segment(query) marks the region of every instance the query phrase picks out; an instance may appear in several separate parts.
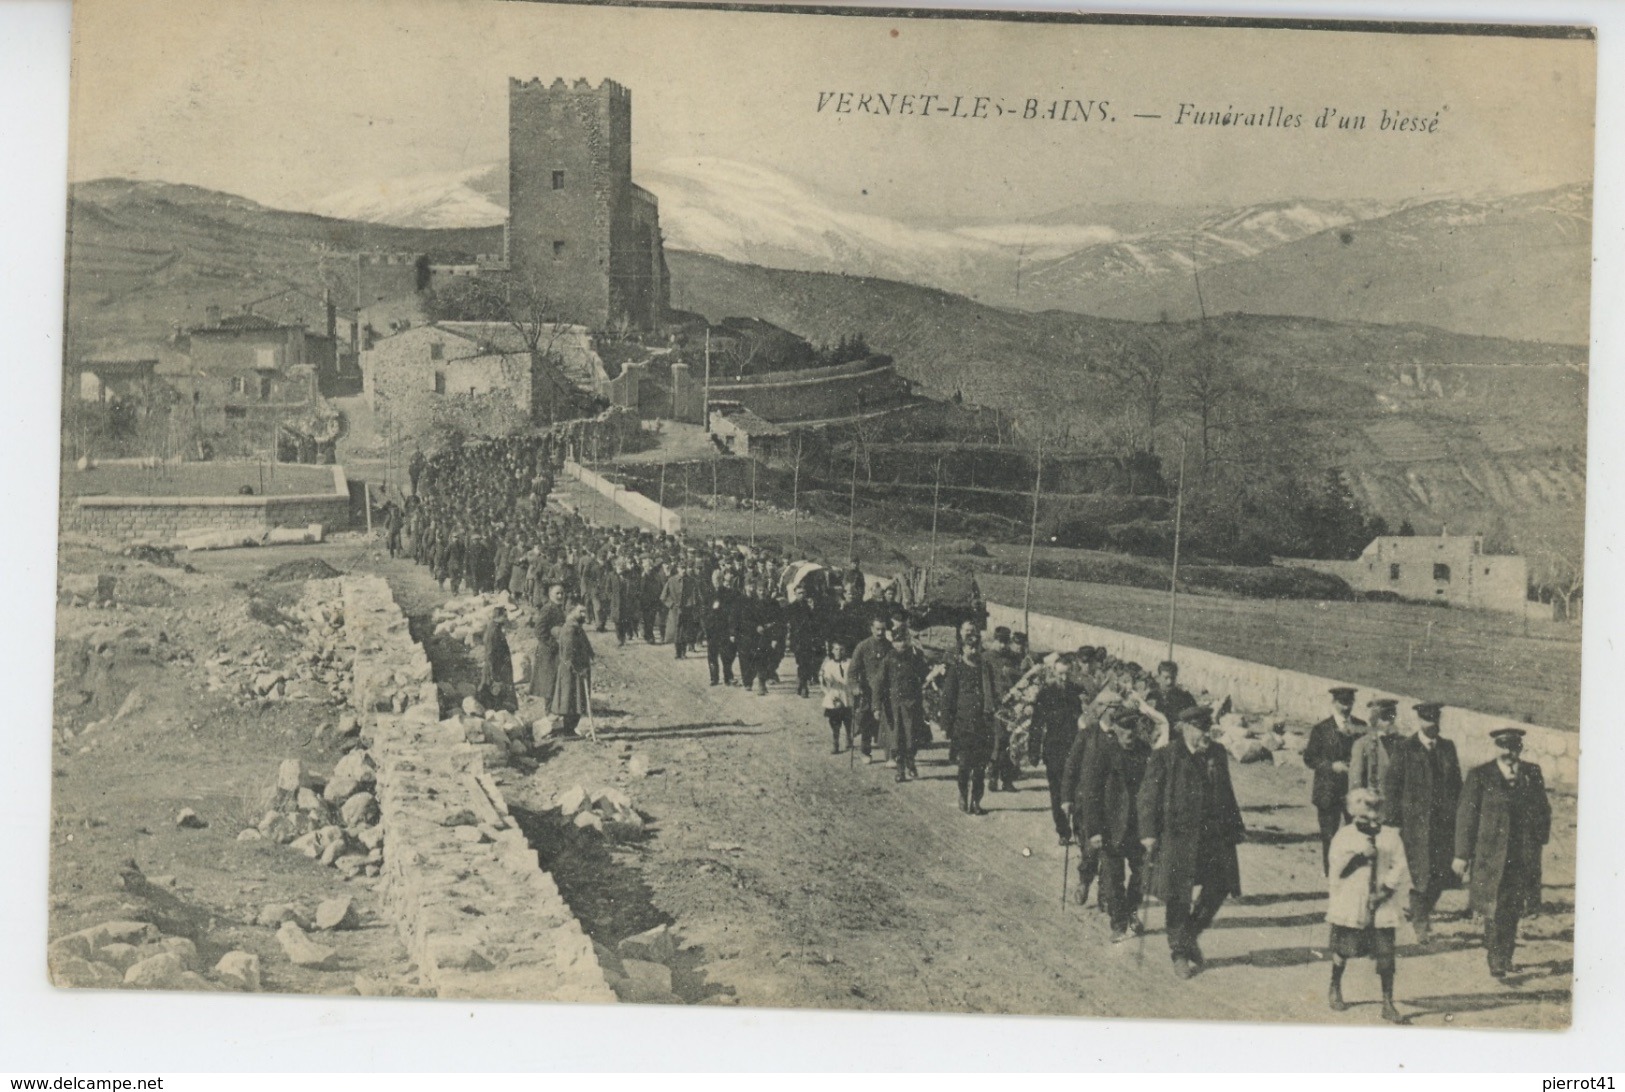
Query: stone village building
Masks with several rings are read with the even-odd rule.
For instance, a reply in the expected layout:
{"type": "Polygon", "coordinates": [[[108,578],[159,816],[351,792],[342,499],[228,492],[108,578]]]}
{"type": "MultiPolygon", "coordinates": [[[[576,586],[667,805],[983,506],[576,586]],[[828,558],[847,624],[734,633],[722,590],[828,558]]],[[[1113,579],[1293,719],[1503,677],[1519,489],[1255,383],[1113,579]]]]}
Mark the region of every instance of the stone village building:
{"type": "Polygon", "coordinates": [[[1408,600],[1520,614],[1526,610],[1528,590],[1527,562],[1523,557],[1485,554],[1483,535],[1383,536],[1374,539],[1354,561],[1279,559],[1279,563],[1323,572],[1343,578],[1358,593],[1389,593],[1408,600]]]}

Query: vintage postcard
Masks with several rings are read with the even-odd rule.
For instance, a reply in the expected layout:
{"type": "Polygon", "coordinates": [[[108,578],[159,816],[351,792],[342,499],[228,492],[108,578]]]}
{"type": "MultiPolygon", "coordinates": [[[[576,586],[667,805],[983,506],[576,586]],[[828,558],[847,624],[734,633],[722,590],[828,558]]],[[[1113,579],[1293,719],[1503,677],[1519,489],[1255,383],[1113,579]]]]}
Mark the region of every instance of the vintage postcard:
{"type": "Polygon", "coordinates": [[[1178,19],[1046,13],[502,3],[491,0],[79,0],[74,15],[48,967],[56,987],[517,1000],[1552,1029],[1571,1023],[1596,42],[1588,27],[1178,19]]]}

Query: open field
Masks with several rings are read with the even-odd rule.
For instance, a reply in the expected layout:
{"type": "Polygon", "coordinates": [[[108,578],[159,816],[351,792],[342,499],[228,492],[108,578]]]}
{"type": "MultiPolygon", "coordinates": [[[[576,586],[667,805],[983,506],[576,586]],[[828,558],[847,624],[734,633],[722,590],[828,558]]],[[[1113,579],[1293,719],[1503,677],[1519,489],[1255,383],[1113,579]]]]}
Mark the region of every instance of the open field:
{"type": "MultiPolygon", "coordinates": [[[[1276,666],[1384,688],[1559,729],[1578,730],[1580,691],[1579,626],[1531,617],[1526,628],[1521,619],[1486,612],[1429,608],[1403,604],[1262,600],[1182,595],[1178,601],[1177,642],[1276,666]]],[[[1168,594],[1136,588],[1034,579],[1031,610],[1148,636],[1167,637],[1168,594]]],[[[978,577],[986,597],[1019,608],[1022,603],[1022,578],[984,574],[978,577]]]]}

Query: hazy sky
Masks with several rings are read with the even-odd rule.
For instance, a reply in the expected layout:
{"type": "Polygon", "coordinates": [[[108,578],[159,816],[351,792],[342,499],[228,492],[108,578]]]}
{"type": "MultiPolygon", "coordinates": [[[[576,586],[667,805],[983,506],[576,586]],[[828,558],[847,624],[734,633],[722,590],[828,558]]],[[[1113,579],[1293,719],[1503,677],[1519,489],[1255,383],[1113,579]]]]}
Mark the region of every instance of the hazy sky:
{"type": "Polygon", "coordinates": [[[612,77],[634,91],[635,169],[695,155],[762,164],[811,184],[848,207],[916,219],[1009,219],[1085,202],[1245,203],[1290,197],[1396,197],[1532,190],[1591,177],[1595,50],[1592,42],[1458,36],[1076,25],[559,6],[459,0],[80,0],[75,6],[72,176],[79,180],[111,175],[188,182],[291,208],[359,183],[486,164],[505,156],[507,77],[612,77]],[[822,91],[953,96],[987,95],[1020,112],[1028,99],[1107,100],[1116,123],[845,114],[817,110],[822,91]],[[1175,126],[1179,103],[1264,114],[1274,105],[1304,116],[1298,129],[1175,126]],[[1433,135],[1374,131],[1384,109],[1441,118],[1433,135]],[[1369,115],[1365,133],[1313,129],[1313,117],[1325,106],[1369,115]]]}

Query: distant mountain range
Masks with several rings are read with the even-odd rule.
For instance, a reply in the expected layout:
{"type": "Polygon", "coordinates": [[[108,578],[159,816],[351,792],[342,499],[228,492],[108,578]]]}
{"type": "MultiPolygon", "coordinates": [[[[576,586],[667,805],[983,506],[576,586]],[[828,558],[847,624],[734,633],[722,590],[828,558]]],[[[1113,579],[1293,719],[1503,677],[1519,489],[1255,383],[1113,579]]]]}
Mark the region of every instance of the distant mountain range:
{"type": "MultiPolygon", "coordinates": [[[[1586,347],[1465,335],[1426,325],[1228,313],[1210,296],[1211,332],[1261,375],[1275,376],[1280,405],[1326,437],[1328,458],[1345,466],[1361,496],[1393,522],[1409,517],[1420,530],[1507,528],[1514,536],[1556,536],[1576,547],[1584,531],[1586,347]]],[[[104,180],[76,185],[70,191],[68,359],[94,352],[148,352],[177,326],[200,324],[210,304],[316,323],[324,291],[346,310],[356,299],[355,250],[423,252],[441,258],[499,250],[500,227],[437,229],[391,226],[271,209],[232,195],[170,183],[104,180]]],[[[1140,323],[1061,310],[1026,312],[899,280],[764,267],[672,247],[673,305],[715,317],[758,316],[820,343],[860,332],[929,393],[1003,407],[1017,416],[1083,425],[1098,417],[1098,370],[1127,336],[1181,338],[1189,321],[1140,323]]],[[[1435,231],[1403,231],[1407,214],[1437,225],[1441,210],[1424,205],[1332,230],[1260,251],[1304,258],[1352,265],[1366,235],[1401,254],[1411,241],[1436,242],[1435,231]],[[1354,231],[1355,243],[1342,243],[1339,231],[1354,231]]],[[[1479,245],[1540,218],[1577,227],[1583,212],[1557,203],[1559,192],[1539,198],[1547,210],[1486,214],[1478,203],[1460,202],[1458,231],[1479,245]]],[[[1160,216],[1167,235],[1219,215],[1131,207],[1099,210],[1112,230],[1160,216]]],[[[1228,228],[1240,236],[1267,239],[1274,223],[1305,223],[1299,213],[1283,214],[1228,228]]],[[[1485,282],[1525,277],[1532,259],[1482,269],[1485,282]]],[[[1203,272],[1204,293],[1220,278],[1203,272]]],[[[1585,247],[1583,237],[1557,245],[1585,247]]]]}
{"type": "MultiPolygon", "coordinates": [[[[1579,344],[1587,342],[1591,188],[1586,184],[1509,197],[1399,201],[1290,200],[1242,207],[1079,204],[1022,220],[949,225],[916,223],[846,208],[783,174],[759,166],[714,159],[676,159],[637,174],[638,182],[659,196],[668,246],[761,266],[878,277],[948,290],[986,303],[1035,311],[1053,309],[1135,320],[1196,317],[1202,309],[1387,323],[1418,322],[1467,333],[1579,344]]],[[[505,163],[457,172],[425,175],[350,188],[312,203],[313,212],[415,229],[500,225],[507,200],[505,163]]]]}

